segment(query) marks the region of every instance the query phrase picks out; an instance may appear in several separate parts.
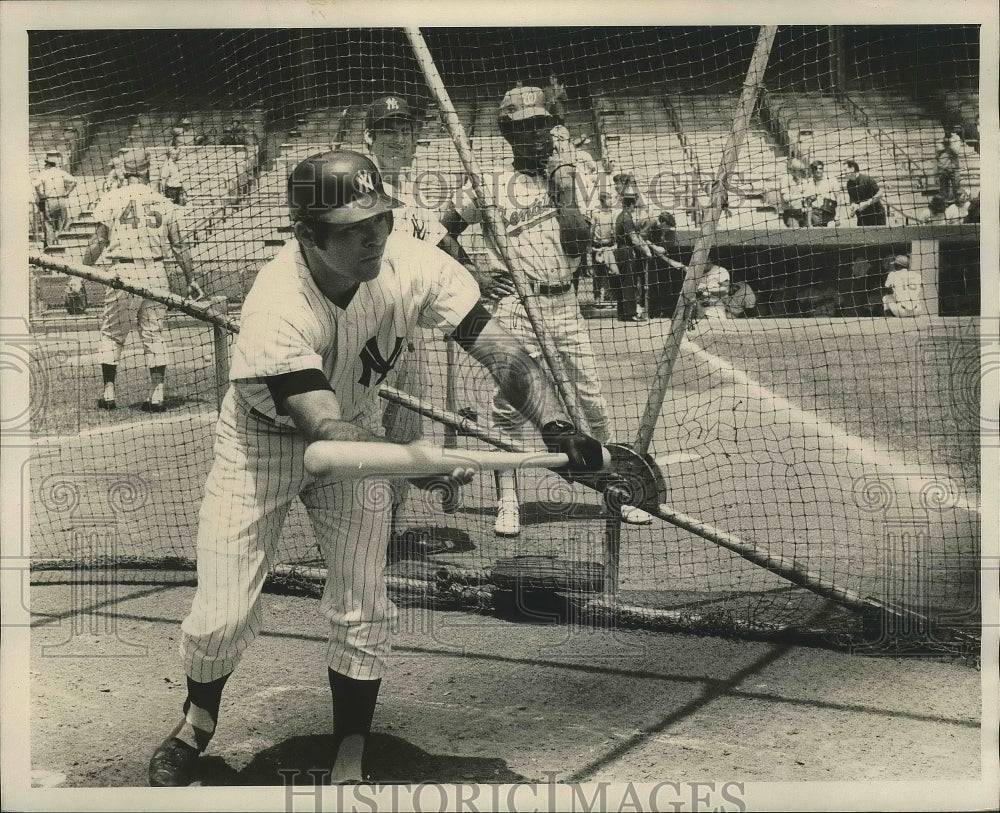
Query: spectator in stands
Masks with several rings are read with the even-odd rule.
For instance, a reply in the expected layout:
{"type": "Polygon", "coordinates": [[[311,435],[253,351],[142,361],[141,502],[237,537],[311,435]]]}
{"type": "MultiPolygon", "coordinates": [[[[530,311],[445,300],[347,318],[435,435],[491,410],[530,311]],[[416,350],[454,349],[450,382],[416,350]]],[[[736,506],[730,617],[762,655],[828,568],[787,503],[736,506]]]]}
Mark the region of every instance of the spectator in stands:
{"type": "Polygon", "coordinates": [[[788,163],[788,176],[780,186],[778,192],[778,206],[784,226],[792,229],[806,226],[806,215],[802,202],[806,194],[806,186],[809,176],[809,169],[800,158],[791,158],[788,163]]]}
{"type": "Polygon", "coordinates": [[[923,296],[922,281],[919,273],[910,269],[909,257],[905,255],[896,255],[889,263],[889,268],[884,285],[889,292],[882,298],[886,316],[911,317],[926,314],[926,309],[923,296]]]}
{"type": "Polygon", "coordinates": [[[610,277],[619,275],[619,269],[615,257],[614,248],[615,244],[614,231],[616,218],[612,205],[612,196],[610,192],[600,192],[599,197],[599,206],[591,212],[592,231],[591,252],[593,275],[593,296],[596,306],[614,300],[610,277]]]}
{"type": "Polygon", "coordinates": [[[161,166],[158,191],[175,204],[183,206],[186,202],[183,185],[183,180],[180,168],[177,162],[181,151],[175,147],[170,147],[161,166]]]}
{"type": "Polygon", "coordinates": [[[939,193],[946,203],[954,200],[958,190],[962,185],[961,159],[956,149],[951,137],[946,137],[942,140],[940,149],[936,152],[936,159],[939,193]]]}
{"type": "Polygon", "coordinates": [[[832,178],[826,177],[824,161],[815,160],[809,164],[810,177],[804,186],[803,208],[806,213],[808,226],[827,226],[834,222],[836,218],[838,191],[832,178]]]}
{"type": "Polygon", "coordinates": [[[947,204],[944,197],[940,194],[936,194],[931,197],[928,206],[918,212],[917,217],[921,224],[940,224],[946,222],[946,218],[947,204]]]}
{"type": "Polygon", "coordinates": [[[639,232],[639,227],[636,221],[636,208],[638,200],[638,191],[635,186],[624,187],[621,196],[622,210],[616,218],[614,227],[615,247],[615,258],[620,274],[609,278],[616,299],[618,320],[624,322],[643,322],[647,320],[642,304],[645,285],[644,263],[652,254],[651,249],[639,232]]]}
{"type": "Polygon", "coordinates": [[[196,146],[205,144],[207,139],[202,135],[198,135],[194,130],[191,120],[187,117],[183,117],[172,129],[172,136],[170,146],[175,147],[196,146]]]}
{"type": "Polygon", "coordinates": [[[585,136],[579,136],[574,141],[576,163],[577,167],[582,169],[590,175],[596,177],[599,172],[599,167],[592,155],[585,147],[590,144],[590,139],[585,136]]]}
{"type": "Polygon", "coordinates": [[[980,198],[977,194],[970,202],[968,212],[963,222],[976,224],[980,223],[980,198]]]}
{"type": "Polygon", "coordinates": [[[125,185],[125,177],[122,165],[122,159],[120,155],[116,155],[109,163],[109,170],[104,180],[102,187],[102,192],[107,192],[125,185]]]}
{"type": "Polygon", "coordinates": [[[856,215],[857,226],[886,225],[887,220],[886,211],[882,202],[882,192],[877,182],[870,176],[861,172],[859,165],[855,160],[851,159],[843,162],[846,173],[846,180],[845,187],[850,203],[847,216],[856,215]]]}
{"type": "Polygon", "coordinates": [[[550,114],[557,119],[559,123],[563,123],[565,119],[566,109],[566,104],[568,97],[565,86],[560,83],[558,75],[554,73],[549,76],[549,85],[543,89],[544,97],[544,104],[550,114]]]}
{"type": "Polygon", "coordinates": [[[67,227],[69,218],[68,198],[77,184],[72,175],[60,167],[61,157],[59,151],[47,151],[43,169],[37,173],[33,184],[33,188],[36,204],[42,215],[43,221],[43,247],[47,247],[59,245],[59,235],[67,227]]]}
{"type": "Polygon", "coordinates": [[[249,133],[247,129],[243,124],[239,117],[234,117],[228,125],[224,127],[222,135],[218,143],[222,145],[247,146],[249,139],[249,133]]]}
{"type": "Polygon", "coordinates": [[[946,208],[945,213],[946,222],[951,223],[959,223],[966,222],[969,213],[972,200],[970,193],[965,189],[960,189],[957,193],[955,201],[946,208]]]}

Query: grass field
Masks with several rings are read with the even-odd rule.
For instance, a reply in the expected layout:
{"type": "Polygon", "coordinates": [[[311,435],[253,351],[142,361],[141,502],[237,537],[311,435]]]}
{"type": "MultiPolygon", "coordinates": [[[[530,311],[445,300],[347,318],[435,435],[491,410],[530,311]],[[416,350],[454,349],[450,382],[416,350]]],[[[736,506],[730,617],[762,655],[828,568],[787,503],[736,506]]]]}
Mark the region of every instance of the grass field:
{"type": "MultiPolygon", "coordinates": [[[[978,394],[978,329],[975,320],[761,320],[701,324],[685,338],[649,449],[666,467],[669,506],[786,557],[842,587],[925,610],[976,614],[979,475],[978,394]]],[[[100,389],[95,330],[39,334],[32,357],[33,426],[38,444],[32,467],[32,552],[38,558],[192,556],[200,494],[210,463],[215,400],[210,331],[178,326],[169,333],[173,359],[168,371],[168,413],[151,417],[138,409],[147,392],[139,344],[131,344],[120,374],[120,410],[110,413],[93,408],[100,389]],[[104,535],[80,535],[81,527],[110,530],[104,535]]],[[[659,521],[648,527],[622,526],[621,594],[634,603],[670,609],[725,606],[728,613],[779,620],[823,610],[808,594],[713,543],[659,521]]],[[[463,508],[453,516],[444,515],[432,497],[412,488],[404,519],[452,544],[440,561],[487,568],[500,556],[548,552],[570,559],[603,561],[604,521],[599,496],[547,472],[522,475],[522,535],[512,540],[493,536],[493,477],[483,476],[463,491],[463,508]]],[[[619,443],[633,441],[668,330],[668,319],[637,325],[596,319],[589,322],[619,443]]],[[[465,361],[459,366],[460,404],[488,418],[491,389],[484,371],[465,361]]],[[[303,510],[294,508],[284,534],[287,561],[315,560],[313,537],[303,510]]],[[[431,401],[444,404],[444,342],[428,336],[425,346],[431,401]]],[[[428,426],[429,439],[443,441],[442,427],[428,426]]]]}

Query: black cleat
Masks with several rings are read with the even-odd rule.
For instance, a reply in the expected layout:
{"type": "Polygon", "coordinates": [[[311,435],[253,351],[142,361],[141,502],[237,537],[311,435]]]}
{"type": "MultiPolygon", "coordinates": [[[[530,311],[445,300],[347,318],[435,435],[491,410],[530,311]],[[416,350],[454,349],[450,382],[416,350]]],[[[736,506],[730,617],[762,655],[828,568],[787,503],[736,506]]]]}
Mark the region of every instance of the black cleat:
{"type": "Polygon", "coordinates": [[[173,736],[168,738],[156,749],[149,763],[148,775],[150,787],[180,787],[189,785],[193,779],[200,751],[173,736]]]}
{"type": "Polygon", "coordinates": [[[147,401],[141,407],[142,411],[153,413],[161,413],[166,411],[165,403],[161,402],[157,404],[147,401]]]}
{"type": "Polygon", "coordinates": [[[97,406],[101,409],[112,410],[116,409],[116,402],[114,399],[108,400],[101,398],[97,400],[97,406]]]}

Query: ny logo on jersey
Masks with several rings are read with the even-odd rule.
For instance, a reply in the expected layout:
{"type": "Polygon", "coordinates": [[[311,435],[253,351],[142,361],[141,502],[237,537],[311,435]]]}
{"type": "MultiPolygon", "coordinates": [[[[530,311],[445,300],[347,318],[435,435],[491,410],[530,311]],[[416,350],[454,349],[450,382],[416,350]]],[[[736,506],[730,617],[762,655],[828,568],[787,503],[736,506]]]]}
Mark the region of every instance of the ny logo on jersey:
{"type": "Polygon", "coordinates": [[[355,186],[359,191],[372,193],[375,189],[374,180],[372,174],[369,170],[363,169],[357,171],[355,177],[355,186]]]}
{"type": "Polygon", "coordinates": [[[357,382],[366,387],[372,386],[372,375],[377,372],[379,376],[375,382],[376,386],[384,381],[401,353],[404,341],[403,337],[396,337],[394,347],[387,360],[382,356],[376,337],[372,337],[366,343],[359,356],[363,366],[361,375],[357,382]]]}

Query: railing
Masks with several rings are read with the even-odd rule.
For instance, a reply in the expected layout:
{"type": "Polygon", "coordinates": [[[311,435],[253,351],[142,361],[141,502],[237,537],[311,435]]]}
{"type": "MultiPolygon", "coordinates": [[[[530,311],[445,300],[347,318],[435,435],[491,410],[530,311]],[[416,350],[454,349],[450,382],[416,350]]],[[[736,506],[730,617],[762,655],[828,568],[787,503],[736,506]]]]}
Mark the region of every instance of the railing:
{"type": "Polygon", "coordinates": [[[900,157],[907,168],[911,178],[916,181],[919,188],[924,189],[928,188],[928,180],[925,172],[879,125],[873,124],[867,112],[843,91],[837,89],[836,96],[840,102],[844,104],[867,131],[878,139],[884,148],[888,147],[891,151],[895,162],[900,164],[900,157]]]}
{"type": "Polygon", "coordinates": [[[698,200],[698,188],[702,178],[702,171],[699,160],[690,145],[686,134],[681,124],[680,118],[668,94],[664,93],[662,97],[663,105],[669,121],[677,136],[688,164],[694,171],[694,181],[689,180],[686,185],[685,194],[687,211],[692,222],[696,226],[700,226],[702,219],[702,210],[698,200]]]}

